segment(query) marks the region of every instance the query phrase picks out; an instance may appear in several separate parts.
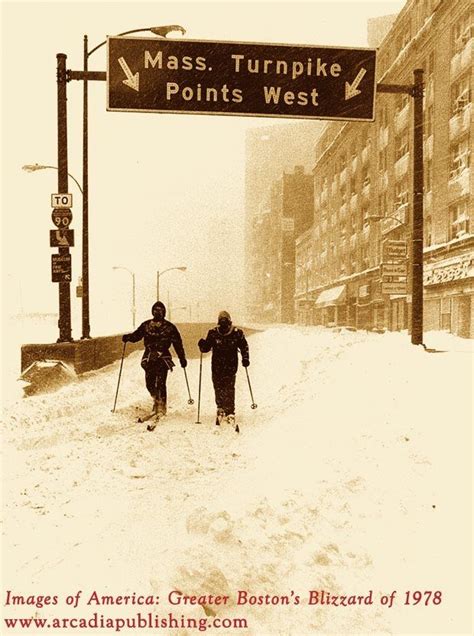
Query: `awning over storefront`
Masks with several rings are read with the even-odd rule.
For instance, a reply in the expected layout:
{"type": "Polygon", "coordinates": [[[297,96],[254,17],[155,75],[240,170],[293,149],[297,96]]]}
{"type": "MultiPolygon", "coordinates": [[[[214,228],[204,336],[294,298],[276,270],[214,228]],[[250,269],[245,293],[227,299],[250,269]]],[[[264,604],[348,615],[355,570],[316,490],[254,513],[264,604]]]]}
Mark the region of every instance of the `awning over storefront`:
{"type": "Polygon", "coordinates": [[[343,303],[345,301],[346,293],[346,285],[342,285],[336,287],[325,290],[321,292],[316,301],[315,306],[320,308],[343,303]]]}

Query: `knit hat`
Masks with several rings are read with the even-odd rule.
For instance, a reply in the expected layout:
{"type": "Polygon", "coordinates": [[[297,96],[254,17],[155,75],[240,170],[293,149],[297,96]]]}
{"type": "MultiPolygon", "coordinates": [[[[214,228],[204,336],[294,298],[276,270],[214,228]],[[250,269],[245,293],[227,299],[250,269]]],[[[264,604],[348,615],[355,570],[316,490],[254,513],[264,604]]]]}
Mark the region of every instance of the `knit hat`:
{"type": "Polygon", "coordinates": [[[161,307],[163,310],[164,311],[164,315],[166,315],[166,308],[164,304],[160,301],[156,301],[152,306],[151,311],[154,312],[155,308],[161,307]]]}
{"type": "Polygon", "coordinates": [[[221,311],[218,316],[218,323],[219,321],[219,320],[224,319],[228,320],[230,323],[232,322],[230,314],[226,311],[221,311]]]}

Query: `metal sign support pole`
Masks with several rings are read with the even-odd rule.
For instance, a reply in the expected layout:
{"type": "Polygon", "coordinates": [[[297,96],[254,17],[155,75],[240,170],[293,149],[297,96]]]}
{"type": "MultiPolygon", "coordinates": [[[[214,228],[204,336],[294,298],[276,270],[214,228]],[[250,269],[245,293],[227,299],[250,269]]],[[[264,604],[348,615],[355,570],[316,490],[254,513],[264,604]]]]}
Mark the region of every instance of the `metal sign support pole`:
{"type": "Polygon", "coordinates": [[[412,319],[411,342],[416,345],[423,344],[423,186],[424,182],[423,165],[423,70],[417,68],[414,72],[414,87],[413,91],[414,105],[414,146],[413,169],[413,225],[412,248],[412,319]]]}
{"type": "Polygon", "coordinates": [[[89,199],[88,176],[88,82],[87,78],[88,64],[88,39],[86,34],[84,40],[83,60],[84,68],[83,91],[83,173],[82,184],[83,188],[82,203],[82,284],[83,288],[82,303],[82,339],[90,338],[89,292],[89,225],[88,216],[89,199]]]}
{"type": "Polygon", "coordinates": [[[414,85],[377,84],[377,92],[394,93],[407,93],[413,97],[414,126],[413,145],[413,203],[412,226],[411,274],[412,300],[411,323],[411,342],[415,345],[423,345],[423,186],[424,182],[423,127],[423,69],[415,69],[414,74],[414,85]]]}
{"type": "MultiPolygon", "coordinates": [[[[68,158],[67,135],[67,93],[66,89],[67,81],[66,61],[67,55],[60,53],[57,56],[57,119],[58,141],[58,193],[68,193],[68,158]]],[[[57,342],[68,342],[72,341],[71,330],[71,312],[70,289],[70,282],[59,282],[59,337],[57,342]]],[[[59,247],[59,254],[64,256],[69,255],[69,247],[59,247]]]]}

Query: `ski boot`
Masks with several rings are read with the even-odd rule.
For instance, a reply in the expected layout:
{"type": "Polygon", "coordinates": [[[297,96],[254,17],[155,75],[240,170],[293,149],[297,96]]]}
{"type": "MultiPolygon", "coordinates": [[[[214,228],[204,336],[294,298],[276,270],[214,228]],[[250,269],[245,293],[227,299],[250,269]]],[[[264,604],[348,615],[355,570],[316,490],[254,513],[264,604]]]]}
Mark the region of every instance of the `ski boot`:
{"type": "Polygon", "coordinates": [[[143,423],[151,419],[157,415],[158,411],[158,402],[155,398],[153,401],[153,406],[151,411],[149,414],[142,416],[138,418],[138,423],[143,423]]]}
{"type": "Polygon", "coordinates": [[[220,426],[223,421],[225,417],[225,412],[223,409],[219,408],[217,410],[216,423],[215,421],[216,426],[220,426]]]}
{"type": "Polygon", "coordinates": [[[236,424],[235,419],[235,415],[233,414],[229,414],[227,417],[227,423],[231,425],[234,428],[235,432],[239,433],[240,431],[238,424],[236,424]]]}
{"type": "Polygon", "coordinates": [[[147,425],[147,431],[153,432],[157,425],[157,424],[161,422],[166,418],[166,414],[161,412],[157,412],[155,418],[153,422],[147,425]]]}
{"type": "Polygon", "coordinates": [[[165,418],[166,414],[163,410],[163,405],[160,405],[158,400],[154,399],[153,409],[152,414],[154,414],[155,418],[152,423],[147,425],[147,431],[152,432],[156,428],[157,424],[165,418]]]}

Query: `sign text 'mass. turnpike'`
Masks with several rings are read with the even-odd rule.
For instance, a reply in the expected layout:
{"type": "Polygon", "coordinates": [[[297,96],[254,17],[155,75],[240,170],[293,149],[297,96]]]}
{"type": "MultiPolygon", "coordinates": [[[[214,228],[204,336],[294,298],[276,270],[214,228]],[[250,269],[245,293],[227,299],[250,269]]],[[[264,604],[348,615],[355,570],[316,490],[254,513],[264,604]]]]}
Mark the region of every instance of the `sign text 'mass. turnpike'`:
{"type": "Polygon", "coordinates": [[[161,40],[153,38],[108,37],[107,109],[113,111],[173,112],[271,116],[275,117],[339,119],[372,121],[374,117],[376,51],[372,49],[356,49],[289,45],[183,40],[161,40]]]}

